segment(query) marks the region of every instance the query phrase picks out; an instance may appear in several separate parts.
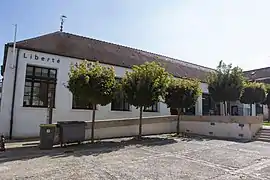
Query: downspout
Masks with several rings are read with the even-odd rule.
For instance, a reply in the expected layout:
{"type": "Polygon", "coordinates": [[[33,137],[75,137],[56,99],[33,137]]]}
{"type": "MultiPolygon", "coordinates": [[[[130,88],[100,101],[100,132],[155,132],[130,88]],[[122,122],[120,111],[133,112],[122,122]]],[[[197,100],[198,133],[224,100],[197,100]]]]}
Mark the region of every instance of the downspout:
{"type": "Polygon", "coordinates": [[[19,53],[20,49],[17,49],[16,61],[15,66],[15,73],[14,78],[12,98],[11,112],[10,127],[9,134],[9,138],[12,139],[13,129],[14,115],[15,99],[16,89],[17,81],[18,65],[19,53]]]}

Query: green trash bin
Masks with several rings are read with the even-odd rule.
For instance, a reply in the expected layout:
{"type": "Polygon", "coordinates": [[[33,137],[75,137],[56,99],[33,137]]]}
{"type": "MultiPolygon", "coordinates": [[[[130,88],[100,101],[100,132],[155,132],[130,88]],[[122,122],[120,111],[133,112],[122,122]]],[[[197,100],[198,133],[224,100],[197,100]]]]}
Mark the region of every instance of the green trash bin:
{"type": "Polygon", "coordinates": [[[40,149],[49,150],[53,148],[54,139],[55,135],[56,128],[56,124],[41,124],[40,127],[40,146],[39,144],[40,149]]]}

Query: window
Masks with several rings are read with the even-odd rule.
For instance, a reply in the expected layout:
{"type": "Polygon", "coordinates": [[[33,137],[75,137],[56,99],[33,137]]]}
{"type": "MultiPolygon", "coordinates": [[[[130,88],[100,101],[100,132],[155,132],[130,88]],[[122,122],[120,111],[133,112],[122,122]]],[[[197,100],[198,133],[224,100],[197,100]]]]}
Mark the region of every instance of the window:
{"type": "MultiPolygon", "coordinates": [[[[85,102],[81,100],[80,99],[75,97],[76,96],[73,96],[72,105],[72,109],[82,109],[89,110],[93,110],[93,105],[91,103],[87,102],[85,102]]],[[[97,109],[96,106],[95,109],[97,109]]]]}
{"type": "Polygon", "coordinates": [[[215,104],[213,100],[212,99],[209,94],[203,93],[202,96],[202,111],[203,115],[209,115],[214,113],[215,109],[215,104]]]}
{"type": "Polygon", "coordinates": [[[56,80],[57,70],[55,69],[40,67],[28,65],[27,64],[26,73],[24,91],[23,106],[38,107],[48,107],[50,104],[51,97],[52,99],[52,105],[54,108],[55,102],[55,94],[56,80]]]}
{"type": "Polygon", "coordinates": [[[189,108],[185,108],[185,112],[182,113],[185,115],[195,115],[195,105],[193,105],[193,106],[189,108]]]}
{"type": "Polygon", "coordinates": [[[261,104],[256,104],[256,115],[260,115],[263,114],[263,105],[261,104]]]}
{"type": "MultiPolygon", "coordinates": [[[[111,110],[114,111],[130,111],[130,105],[127,101],[126,97],[124,96],[123,92],[119,91],[120,92],[116,92],[115,96],[112,101],[111,106],[111,110]]],[[[116,78],[116,81],[120,82],[118,81],[122,80],[120,78],[116,78]]]]}
{"type": "Polygon", "coordinates": [[[155,103],[155,104],[149,107],[145,108],[144,107],[144,112],[158,112],[158,103],[155,103]]]}

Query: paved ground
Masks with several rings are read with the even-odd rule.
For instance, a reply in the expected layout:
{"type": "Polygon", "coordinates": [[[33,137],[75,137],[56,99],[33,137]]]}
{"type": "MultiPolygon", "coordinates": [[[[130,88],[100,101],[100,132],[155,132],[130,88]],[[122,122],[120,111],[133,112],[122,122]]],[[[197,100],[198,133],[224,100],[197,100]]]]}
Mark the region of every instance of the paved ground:
{"type": "Polygon", "coordinates": [[[107,142],[103,144],[91,145],[74,146],[67,148],[56,148],[51,151],[41,151],[36,148],[17,148],[0,154],[0,180],[13,179],[38,179],[36,180],[50,179],[69,180],[74,179],[97,180],[109,179],[132,180],[157,179],[168,180],[172,179],[179,180],[241,180],[265,180],[270,179],[270,143],[258,142],[243,143],[217,140],[197,139],[166,138],[158,137],[148,139],[139,144],[136,142],[128,140],[123,140],[123,142],[107,142]]]}

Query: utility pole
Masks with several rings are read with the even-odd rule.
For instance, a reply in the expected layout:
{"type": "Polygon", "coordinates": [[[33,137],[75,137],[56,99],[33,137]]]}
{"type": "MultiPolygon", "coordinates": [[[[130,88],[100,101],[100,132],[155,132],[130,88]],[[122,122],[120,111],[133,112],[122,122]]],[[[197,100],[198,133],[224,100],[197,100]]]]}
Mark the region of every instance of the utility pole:
{"type": "MultiPolygon", "coordinates": [[[[18,65],[18,58],[16,58],[16,44],[17,28],[17,24],[15,24],[14,38],[13,47],[12,57],[13,59],[13,63],[14,63],[16,64],[11,66],[14,66],[11,68],[15,68],[13,84],[13,93],[12,97],[11,112],[10,125],[9,134],[9,138],[12,139],[13,129],[14,114],[15,102],[16,89],[17,81],[18,65]]],[[[18,51],[17,53],[19,53],[18,51]]]]}

